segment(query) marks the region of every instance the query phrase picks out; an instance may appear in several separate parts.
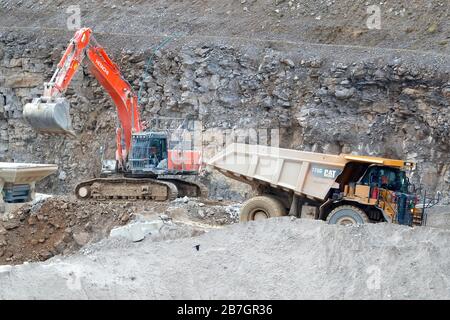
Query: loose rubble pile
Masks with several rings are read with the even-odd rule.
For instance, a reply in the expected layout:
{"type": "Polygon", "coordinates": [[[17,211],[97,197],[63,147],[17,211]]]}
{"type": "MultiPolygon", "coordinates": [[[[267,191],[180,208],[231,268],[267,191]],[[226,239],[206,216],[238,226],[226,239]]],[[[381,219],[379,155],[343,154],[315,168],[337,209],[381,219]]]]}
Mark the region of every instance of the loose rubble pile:
{"type": "MultiPolygon", "coordinates": [[[[108,236],[113,228],[129,223],[145,223],[146,219],[161,221],[167,220],[171,223],[189,223],[201,230],[236,222],[239,206],[234,204],[206,205],[202,202],[188,199],[180,199],[168,204],[164,203],[139,201],[133,202],[84,201],[72,200],[67,197],[47,198],[32,205],[27,205],[8,215],[4,216],[0,223],[0,264],[19,264],[26,261],[43,261],[55,255],[66,255],[75,252],[88,243],[98,241],[108,236]]],[[[141,241],[147,233],[139,231],[141,241]]]]}
{"type": "Polygon", "coordinates": [[[225,225],[237,222],[239,219],[239,214],[240,204],[228,204],[228,205],[218,202],[213,202],[205,200],[197,201],[193,199],[191,200],[186,197],[184,198],[180,198],[172,202],[171,205],[166,212],[169,216],[175,219],[181,215],[189,216],[190,219],[198,221],[206,221],[215,225],[225,225]]]}
{"type": "Polygon", "coordinates": [[[397,225],[371,224],[355,227],[332,226],[318,221],[281,218],[243,224],[236,224],[220,230],[214,230],[193,238],[183,233],[177,240],[173,232],[134,243],[125,239],[111,238],[86,247],[78,254],[62,259],[54,258],[43,263],[0,268],[0,298],[117,299],[354,299],[449,299],[450,255],[450,231],[431,228],[411,228],[397,225]]]}
{"type": "Polygon", "coordinates": [[[98,240],[108,235],[110,230],[115,226],[127,223],[132,215],[130,208],[104,203],[71,202],[58,198],[51,198],[33,206],[27,205],[0,221],[0,264],[17,264],[26,261],[45,260],[55,255],[72,253],[89,242],[98,240]]]}

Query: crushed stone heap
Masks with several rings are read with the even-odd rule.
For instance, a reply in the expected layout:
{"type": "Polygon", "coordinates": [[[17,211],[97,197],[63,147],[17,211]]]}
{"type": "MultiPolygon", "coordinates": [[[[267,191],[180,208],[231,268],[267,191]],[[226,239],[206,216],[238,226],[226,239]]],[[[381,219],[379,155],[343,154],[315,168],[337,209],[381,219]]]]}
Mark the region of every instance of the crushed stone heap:
{"type": "Polygon", "coordinates": [[[450,255],[450,231],[425,227],[418,228],[381,224],[372,224],[355,227],[330,226],[322,222],[279,218],[254,223],[236,224],[221,230],[211,231],[196,237],[162,241],[161,235],[156,240],[150,237],[142,242],[134,243],[120,239],[106,239],[94,245],[89,245],[76,255],[61,259],[53,258],[43,263],[17,266],[3,266],[0,272],[0,299],[11,298],[79,298],[83,299],[116,298],[175,299],[363,299],[449,299],[450,255]]]}

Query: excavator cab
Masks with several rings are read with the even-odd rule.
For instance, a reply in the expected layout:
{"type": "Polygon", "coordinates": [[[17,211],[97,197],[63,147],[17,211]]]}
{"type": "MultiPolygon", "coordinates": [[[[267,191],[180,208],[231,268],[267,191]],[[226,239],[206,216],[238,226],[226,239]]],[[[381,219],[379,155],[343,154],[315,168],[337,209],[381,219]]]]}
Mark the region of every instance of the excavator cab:
{"type": "Polygon", "coordinates": [[[167,134],[160,132],[142,132],[133,134],[132,139],[132,147],[129,158],[129,167],[133,175],[151,175],[166,174],[167,172],[168,153],[167,144],[167,134]]]}

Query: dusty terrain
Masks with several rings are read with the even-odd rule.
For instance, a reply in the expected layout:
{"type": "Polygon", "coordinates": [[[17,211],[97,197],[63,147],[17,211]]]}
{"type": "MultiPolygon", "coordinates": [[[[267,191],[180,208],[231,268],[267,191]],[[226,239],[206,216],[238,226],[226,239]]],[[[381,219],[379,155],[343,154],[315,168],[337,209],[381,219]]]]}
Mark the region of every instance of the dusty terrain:
{"type": "Polygon", "coordinates": [[[207,205],[199,200],[190,200],[185,202],[181,199],[168,203],[149,202],[139,201],[131,202],[87,201],[75,200],[70,197],[55,197],[33,205],[27,205],[12,213],[3,217],[0,221],[0,264],[19,264],[25,262],[46,260],[55,255],[67,255],[77,251],[86,244],[96,242],[108,236],[114,227],[126,224],[134,221],[138,218],[145,219],[158,219],[165,216],[172,222],[180,222],[197,228],[200,233],[204,229],[212,228],[236,222],[238,215],[239,206],[221,203],[211,203],[207,205]]]}
{"type": "Polygon", "coordinates": [[[0,268],[0,298],[91,299],[285,299],[449,299],[450,243],[450,231],[430,228],[411,228],[393,225],[366,225],[358,227],[343,227],[329,226],[322,222],[282,218],[268,220],[256,223],[236,224],[224,229],[211,231],[197,237],[177,239],[173,232],[167,232],[167,240],[148,238],[139,243],[110,239],[86,247],[79,253],[67,258],[53,258],[43,263],[0,268]]]}

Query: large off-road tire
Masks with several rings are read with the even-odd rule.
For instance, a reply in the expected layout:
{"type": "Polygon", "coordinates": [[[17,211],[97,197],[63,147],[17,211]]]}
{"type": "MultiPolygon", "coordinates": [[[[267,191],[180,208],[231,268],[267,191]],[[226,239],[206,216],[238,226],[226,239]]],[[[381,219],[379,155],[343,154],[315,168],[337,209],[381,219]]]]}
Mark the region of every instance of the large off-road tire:
{"type": "Polygon", "coordinates": [[[250,199],[245,202],[242,206],[240,210],[240,222],[245,222],[265,219],[284,216],[286,215],[286,210],[280,201],[272,197],[268,196],[258,196],[250,199]]]}
{"type": "Polygon", "coordinates": [[[361,209],[355,206],[351,205],[342,205],[337,207],[331,211],[327,218],[327,222],[330,224],[347,225],[352,225],[369,223],[369,219],[365,212],[361,209]]]}

